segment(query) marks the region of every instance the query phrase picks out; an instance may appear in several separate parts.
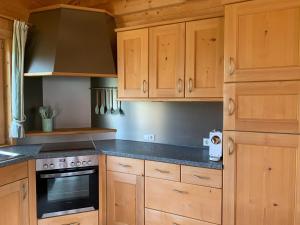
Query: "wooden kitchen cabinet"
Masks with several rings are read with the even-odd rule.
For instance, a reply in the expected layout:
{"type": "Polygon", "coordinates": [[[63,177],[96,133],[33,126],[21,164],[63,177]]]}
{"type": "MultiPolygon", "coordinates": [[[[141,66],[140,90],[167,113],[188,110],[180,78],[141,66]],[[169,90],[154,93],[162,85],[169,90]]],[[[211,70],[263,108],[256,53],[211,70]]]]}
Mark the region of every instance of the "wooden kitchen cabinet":
{"type": "Polygon", "coordinates": [[[4,185],[0,187],[0,225],[29,225],[29,210],[28,189],[28,178],[4,185]]]}
{"type": "Polygon", "coordinates": [[[174,24],[154,27],[149,28],[149,97],[159,98],[162,97],[172,98],[173,97],[184,97],[184,87],[185,45],[185,23],[174,24]]]}
{"type": "Polygon", "coordinates": [[[224,130],[251,131],[285,133],[300,133],[300,120],[299,116],[300,110],[299,104],[300,92],[300,81],[281,81],[279,82],[259,82],[233,83],[224,85],[224,130]]]}
{"type": "Polygon", "coordinates": [[[38,225],[98,225],[98,211],[91,211],[89,212],[79,213],[62,216],[54,217],[44,219],[40,219],[38,222],[38,225]]]}
{"type": "Polygon", "coordinates": [[[117,38],[118,52],[118,98],[148,98],[148,28],[144,29],[134,30],[130,31],[118,32],[117,38]]]}
{"type": "Polygon", "coordinates": [[[251,225],[255,224],[290,225],[300,225],[300,151],[299,147],[300,139],[299,135],[280,134],[226,131],[223,139],[224,165],[223,204],[223,225],[251,225]]]}
{"type": "Polygon", "coordinates": [[[107,174],[107,225],[118,225],[120,224],[125,225],[144,225],[144,177],[132,174],[121,173],[119,172],[108,171],[107,174]]]}
{"type": "Polygon", "coordinates": [[[299,46],[300,38],[300,0],[291,0],[287,1],[281,0],[271,0],[265,1],[255,0],[247,2],[234,4],[226,6],[225,13],[225,50],[224,54],[225,60],[225,82],[254,81],[296,80],[300,79],[300,50],[299,46]]]}
{"type": "Polygon", "coordinates": [[[185,78],[185,97],[190,98],[221,98],[223,95],[223,79],[224,75],[223,70],[223,50],[224,46],[223,29],[224,23],[223,18],[215,18],[204,20],[194,21],[186,23],[186,55],[185,78]]]}

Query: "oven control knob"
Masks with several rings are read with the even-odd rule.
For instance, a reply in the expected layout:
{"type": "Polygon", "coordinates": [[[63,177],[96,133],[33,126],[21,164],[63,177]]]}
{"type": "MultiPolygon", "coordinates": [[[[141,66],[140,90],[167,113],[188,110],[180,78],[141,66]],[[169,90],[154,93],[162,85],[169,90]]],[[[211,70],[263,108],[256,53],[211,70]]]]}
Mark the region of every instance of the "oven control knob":
{"type": "Polygon", "coordinates": [[[48,169],[48,164],[44,164],[43,167],[44,169],[48,169]]]}
{"type": "Polygon", "coordinates": [[[90,159],[88,162],[88,165],[91,165],[92,163],[92,161],[90,159]]]}
{"type": "Polygon", "coordinates": [[[72,161],[70,165],[73,167],[75,166],[75,163],[73,162],[72,161]]]}
{"type": "Polygon", "coordinates": [[[81,165],[81,162],[79,160],[76,165],[79,166],[81,165]]]}
{"type": "Polygon", "coordinates": [[[54,168],[54,164],[50,164],[50,168],[53,169],[54,168]]]}
{"type": "Polygon", "coordinates": [[[82,161],[82,165],[84,166],[88,163],[86,161],[82,161]]]}

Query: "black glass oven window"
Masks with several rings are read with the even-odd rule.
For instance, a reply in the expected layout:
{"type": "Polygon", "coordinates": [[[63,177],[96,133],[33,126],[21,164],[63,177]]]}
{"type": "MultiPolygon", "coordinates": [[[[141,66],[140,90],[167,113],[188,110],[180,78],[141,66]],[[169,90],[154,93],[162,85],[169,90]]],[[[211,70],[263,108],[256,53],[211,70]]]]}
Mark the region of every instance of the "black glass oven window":
{"type": "Polygon", "coordinates": [[[48,179],[47,182],[48,189],[47,198],[48,202],[63,201],[70,201],[78,199],[89,198],[89,178],[91,178],[87,175],[83,175],[85,176],[78,176],[59,178],[52,179],[48,179]]]}

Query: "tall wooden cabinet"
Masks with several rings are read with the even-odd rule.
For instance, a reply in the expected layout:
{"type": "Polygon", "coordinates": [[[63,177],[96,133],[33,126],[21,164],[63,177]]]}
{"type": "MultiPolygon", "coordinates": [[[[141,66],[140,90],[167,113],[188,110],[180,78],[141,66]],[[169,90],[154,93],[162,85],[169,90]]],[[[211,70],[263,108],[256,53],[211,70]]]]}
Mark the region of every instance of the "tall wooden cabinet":
{"type": "Polygon", "coordinates": [[[300,38],[300,2],[297,0],[270,0],[262,1],[256,0],[243,3],[226,6],[225,13],[225,63],[225,81],[229,82],[246,81],[288,80],[300,79],[300,50],[299,46],[300,38]]]}
{"type": "Polygon", "coordinates": [[[266,225],[295,225],[300,224],[300,173],[299,175],[300,167],[300,135],[294,135],[261,133],[241,132],[229,132],[224,132],[224,163],[223,212],[223,225],[251,225],[255,224],[266,225]]]}
{"type": "Polygon", "coordinates": [[[224,105],[224,129],[223,144],[224,162],[223,185],[223,225],[251,225],[255,224],[264,225],[300,225],[300,151],[299,147],[300,135],[299,125],[300,57],[300,2],[293,0],[254,0],[247,2],[232,4],[225,7],[225,39],[224,58],[225,66],[224,105]]]}
{"type": "Polygon", "coordinates": [[[149,29],[149,97],[184,97],[184,82],[185,50],[185,23],[179,23],[177,24],[167,25],[163,26],[153,27],[149,29]]]}
{"type": "Polygon", "coordinates": [[[133,97],[138,98],[148,98],[148,33],[148,29],[144,29],[122,32],[118,33],[117,41],[118,49],[118,79],[119,93],[118,93],[120,97],[129,98],[133,97]]]}

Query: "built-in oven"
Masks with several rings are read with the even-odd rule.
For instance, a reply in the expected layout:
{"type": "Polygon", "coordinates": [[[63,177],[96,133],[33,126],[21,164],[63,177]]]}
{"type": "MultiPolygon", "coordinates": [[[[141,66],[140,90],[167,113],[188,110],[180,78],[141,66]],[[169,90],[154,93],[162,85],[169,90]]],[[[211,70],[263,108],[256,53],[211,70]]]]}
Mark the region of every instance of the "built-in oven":
{"type": "Polygon", "coordinates": [[[59,158],[37,159],[36,166],[37,211],[38,218],[45,218],[88,211],[97,210],[99,201],[98,198],[99,194],[98,183],[99,176],[98,167],[98,157],[94,154],[89,156],[67,157],[59,158]]]}

